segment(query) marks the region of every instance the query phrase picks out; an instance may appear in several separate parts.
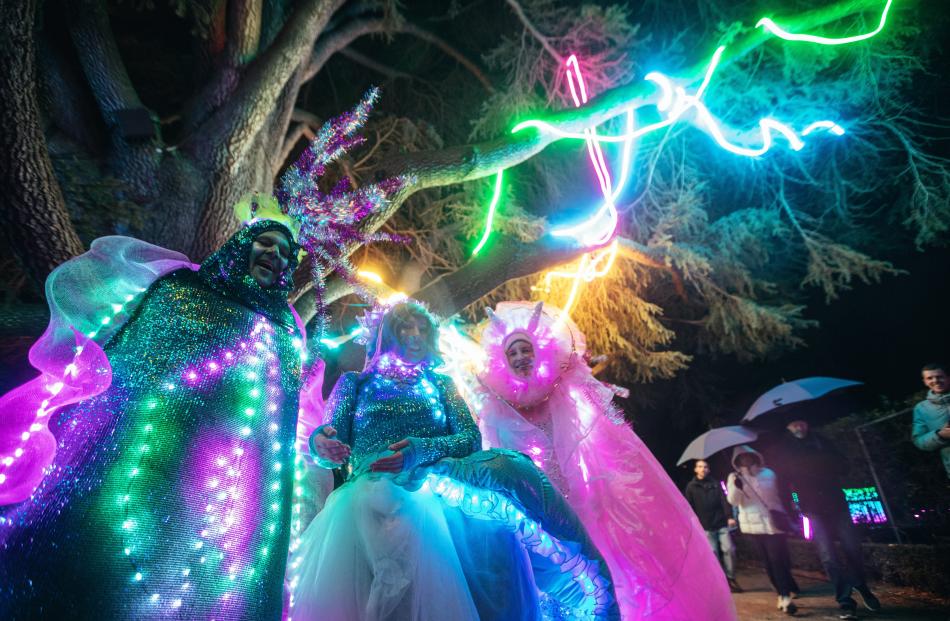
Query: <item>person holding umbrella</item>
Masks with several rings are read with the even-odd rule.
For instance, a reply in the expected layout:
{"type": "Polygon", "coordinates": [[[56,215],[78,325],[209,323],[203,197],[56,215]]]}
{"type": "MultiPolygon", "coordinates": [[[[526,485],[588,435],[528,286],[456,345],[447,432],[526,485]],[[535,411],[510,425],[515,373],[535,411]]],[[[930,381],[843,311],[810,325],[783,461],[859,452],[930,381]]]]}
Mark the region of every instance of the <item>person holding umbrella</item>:
{"type": "Polygon", "coordinates": [[[768,576],[778,595],[777,608],[792,616],[797,612],[797,607],[792,600],[792,593],[799,589],[791,573],[790,555],[787,544],[787,533],[792,531],[791,522],[780,499],[778,482],[775,472],[766,467],[762,455],[747,445],[734,448],[732,462],[736,471],[729,474],[727,481],[727,499],[731,505],[738,507],[739,526],[742,533],[752,539],[759,548],[764,559],[768,576]]]}
{"type": "Polygon", "coordinates": [[[882,606],[866,583],[860,539],[852,524],[849,511],[842,490],[841,475],[846,469],[845,459],[829,441],[810,430],[807,420],[799,419],[787,423],[787,432],[775,448],[776,454],[775,464],[783,484],[783,495],[787,501],[793,491],[797,494],[801,512],[810,520],[820,559],[829,579],[834,585],[841,619],[856,619],[857,604],[851,595],[855,590],[860,594],[867,609],[876,612],[882,606]],[[840,541],[843,554],[839,554],[834,545],[835,540],[840,541]]]}
{"type": "Polygon", "coordinates": [[[687,485],[684,492],[685,497],[696,514],[705,532],[714,553],[717,557],[726,576],[731,592],[740,593],[744,591],[735,579],[735,570],[736,550],[729,531],[737,527],[736,521],[732,516],[732,510],[718,482],[710,477],[710,467],[705,459],[700,459],[695,462],[694,470],[695,476],[687,485]]]}

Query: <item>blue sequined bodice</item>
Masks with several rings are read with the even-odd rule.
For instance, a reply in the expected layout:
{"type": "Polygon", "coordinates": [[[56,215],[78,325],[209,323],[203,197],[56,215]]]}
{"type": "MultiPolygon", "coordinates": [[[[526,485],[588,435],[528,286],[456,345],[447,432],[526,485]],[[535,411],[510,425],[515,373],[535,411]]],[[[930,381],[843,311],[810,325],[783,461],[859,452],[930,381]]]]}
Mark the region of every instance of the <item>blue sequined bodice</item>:
{"type": "Polygon", "coordinates": [[[332,414],[332,424],[337,430],[338,438],[352,447],[351,465],[356,467],[368,458],[373,458],[391,444],[404,439],[411,440],[407,455],[411,465],[425,465],[446,457],[462,457],[480,449],[481,441],[480,433],[472,417],[449,378],[430,372],[425,372],[414,378],[396,379],[377,373],[364,374],[348,373],[342,376],[335,387],[328,406],[332,414]]]}

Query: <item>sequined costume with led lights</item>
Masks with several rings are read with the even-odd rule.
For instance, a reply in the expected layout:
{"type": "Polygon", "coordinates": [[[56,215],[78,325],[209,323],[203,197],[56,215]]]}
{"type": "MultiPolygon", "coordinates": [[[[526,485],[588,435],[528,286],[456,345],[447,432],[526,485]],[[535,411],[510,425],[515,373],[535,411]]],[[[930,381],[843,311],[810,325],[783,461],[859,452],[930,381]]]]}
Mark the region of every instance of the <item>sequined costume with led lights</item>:
{"type": "Polygon", "coordinates": [[[737,618],[724,576],[689,505],[646,446],[624,422],[622,414],[612,403],[615,389],[596,380],[583,358],[585,347],[583,334],[555,308],[520,302],[500,304],[483,332],[481,343],[487,359],[471,394],[473,410],[477,412],[486,446],[522,451],[544,469],[577,513],[611,570],[623,620],[725,621],[737,618]],[[508,347],[520,339],[531,343],[535,359],[528,377],[516,374],[510,367],[506,354],[508,347]]]}
{"type": "MultiPolygon", "coordinates": [[[[579,619],[619,619],[608,572],[576,517],[541,471],[524,456],[510,451],[480,451],[480,432],[451,380],[424,362],[412,367],[390,352],[372,357],[363,373],[345,373],[335,386],[326,410],[339,440],[351,446],[346,482],[329,496],[324,507],[304,533],[293,572],[292,616],[295,621],[428,621],[579,619]],[[389,444],[408,438],[403,470],[397,474],[371,472],[370,463],[391,453],[389,444]]],[[[336,464],[315,458],[327,468],[336,464]]]]}
{"type": "MultiPolygon", "coordinates": [[[[37,385],[21,387],[0,399],[0,420],[5,430],[37,391],[47,391],[45,401],[27,412],[37,418],[5,472],[19,475],[3,480],[30,497],[4,508],[0,532],[0,619],[280,619],[283,601],[283,579],[291,524],[294,448],[304,335],[286,301],[297,256],[293,241],[290,265],[276,285],[264,290],[247,274],[251,245],[262,232],[278,230],[293,239],[284,225],[264,219],[244,227],[200,266],[189,266],[182,256],[127,238],[98,239],[90,252],[63,265],[52,274],[47,292],[53,314],[51,326],[30,357],[73,361],[57,385],[49,364],[37,385]],[[148,263],[134,284],[121,277],[148,263]],[[26,470],[42,464],[40,479],[32,484],[26,470]],[[49,434],[56,455],[49,451],[43,434],[49,434]],[[95,289],[91,293],[77,285],[80,281],[95,289]]],[[[14,439],[4,434],[0,448],[6,453],[14,439]]]]}

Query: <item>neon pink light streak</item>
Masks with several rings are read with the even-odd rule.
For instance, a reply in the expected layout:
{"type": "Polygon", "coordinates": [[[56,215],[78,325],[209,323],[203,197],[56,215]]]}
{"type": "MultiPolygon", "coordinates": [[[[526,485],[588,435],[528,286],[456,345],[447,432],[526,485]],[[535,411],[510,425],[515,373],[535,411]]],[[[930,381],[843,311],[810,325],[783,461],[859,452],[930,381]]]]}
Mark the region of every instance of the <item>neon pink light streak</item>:
{"type": "MultiPolygon", "coordinates": [[[[554,236],[576,236],[583,244],[592,246],[604,244],[614,235],[619,219],[614,202],[619,194],[629,175],[629,162],[633,136],[633,119],[632,110],[627,110],[627,130],[624,142],[620,181],[617,188],[613,188],[613,183],[601,146],[602,139],[597,133],[595,128],[586,128],[583,133],[591,162],[597,175],[604,198],[604,203],[593,216],[580,224],[551,231],[554,236]]],[[[576,55],[572,54],[566,61],[568,84],[575,107],[580,107],[588,102],[588,94],[576,55]]]]}

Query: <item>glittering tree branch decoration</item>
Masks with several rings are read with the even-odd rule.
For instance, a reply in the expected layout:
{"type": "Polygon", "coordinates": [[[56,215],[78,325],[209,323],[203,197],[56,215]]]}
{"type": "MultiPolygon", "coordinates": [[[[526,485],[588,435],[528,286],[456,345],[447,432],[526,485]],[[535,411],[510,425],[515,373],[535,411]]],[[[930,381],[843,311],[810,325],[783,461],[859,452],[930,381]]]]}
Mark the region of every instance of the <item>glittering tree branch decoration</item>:
{"type": "Polygon", "coordinates": [[[405,177],[391,178],[353,190],[348,177],[344,177],[328,192],[320,191],[319,181],[326,172],[327,166],[365,140],[356,133],[364,124],[379,94],[379,88],[370,89],[353,109],[325,123],[315,138],[293,166],[284,173],[275,194],[282,212],[295,220],[299,225],[298,241],[311,257],[311,273],[317,305],[317,337],[324,337],[327,320],[323,302],[327,276],[335,271],[350,284],[358,295],[367,299],[373,296],[357,281],[354,267],[347,257],[347,246],[381,241],[406,243],[404,238],[382,232],[370,233],[361,232],[359,224],[368,216],[383,209],[396,192],[412,180],[405,177]]]}

